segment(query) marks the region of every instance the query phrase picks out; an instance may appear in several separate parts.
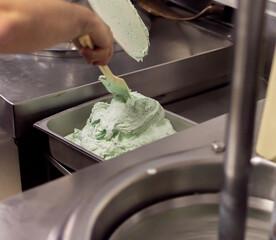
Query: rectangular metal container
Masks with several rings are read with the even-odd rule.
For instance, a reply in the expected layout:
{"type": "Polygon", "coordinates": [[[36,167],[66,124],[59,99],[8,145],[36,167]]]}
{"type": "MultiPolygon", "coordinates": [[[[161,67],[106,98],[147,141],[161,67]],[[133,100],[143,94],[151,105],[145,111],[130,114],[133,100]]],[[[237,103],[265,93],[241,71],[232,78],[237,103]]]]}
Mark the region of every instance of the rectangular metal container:
{"type": "MultiPolygon", "coordinates": [[[[93,100],[88,102],[66,110],[57,114],[51,116],[34,124],[35,127],[48,135],[50,152],[51,156],[57,161],[74,170],[78,170],[90,165],[93,164],[104,161],[102,158],[85,149],[66,139],[64,137],[73,132],[75,128],[82,129],[86,124],[86,122],[91,112],[92,107],[95,103],[100,101],[109,102],[113,98],[110,96],[93,100]]],[[[196,123],[182,117],[171,112],[165,110],[166,118],[170,120],[172,125],[177,132],[179,132],[196,125],[196,123]]]]}

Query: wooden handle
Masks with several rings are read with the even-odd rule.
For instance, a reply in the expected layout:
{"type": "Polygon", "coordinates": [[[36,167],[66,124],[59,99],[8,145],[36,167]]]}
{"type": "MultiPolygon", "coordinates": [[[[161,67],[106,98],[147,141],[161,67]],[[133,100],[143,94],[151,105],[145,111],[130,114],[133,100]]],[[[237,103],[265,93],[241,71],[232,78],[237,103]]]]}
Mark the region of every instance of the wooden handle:
{"type": "MultiPolygon", "coordinates": [[[[95,48],[94,47],[93,42],[92,44],[90,36],[86,34],[87,35],[84,35],[80,37],[78,38],[80,39],[78,39],[82,47],[89,47],[91,49],[95,48]]],[[[105,66],[98,66],[101,71],[106,77],[109,76],[109,77],[113,76],[113,74],[107,65],[105,66]]]]}
{"type": "Polygon", "coordinates": [[[80,37],[78,38],[80,39],[78,39],[82,47],[90,47],[88,48],[93,49],[94,47],[94,46],[91,41],[90,36],[86,34],[87,35],[84,35],[80,37]]]}

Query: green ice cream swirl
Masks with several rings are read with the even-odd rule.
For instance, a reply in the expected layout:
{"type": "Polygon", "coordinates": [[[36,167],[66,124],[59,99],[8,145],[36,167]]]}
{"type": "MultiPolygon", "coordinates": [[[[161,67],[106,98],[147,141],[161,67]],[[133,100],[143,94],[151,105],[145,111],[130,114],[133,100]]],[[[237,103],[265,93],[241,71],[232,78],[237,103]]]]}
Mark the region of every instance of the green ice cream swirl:
{"type": "Polygon", "coordinates": [[[81,131],[76,128],[75,132],[67,136],[68,139],[83,147],[101,157],[107,159],[115,157],[123,153],[134,149],[146,144],[175,133],[175,132],[169,120],[165,119],[165,114],[161,105],[155,100],[144,96],[138,93],[132,92],[130,97],[125,103],[119,98],[114,98],[111,103],[103,102],[99,102],[95,104],[85,127],[81,131]]]}

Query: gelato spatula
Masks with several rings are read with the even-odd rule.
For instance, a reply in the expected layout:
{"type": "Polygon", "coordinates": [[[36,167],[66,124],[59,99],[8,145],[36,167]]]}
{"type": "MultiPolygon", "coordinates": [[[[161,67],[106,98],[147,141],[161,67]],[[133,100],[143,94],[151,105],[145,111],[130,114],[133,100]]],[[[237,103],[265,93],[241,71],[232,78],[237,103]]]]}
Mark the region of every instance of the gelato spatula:
{"type": "MultiPolygon", "coordinates": [[[[127,54],[137,61],[142,61],[143,57],[148,54],[149,42],[149,35],[148,30],[139,15],[137,11],[133,5],[130,0],[88,0],[88,1],[92,8],[104,21],[110,28],[117,43],[124,49],[127,54]]],[[[124,80],[113,75],[108,66],[104,66],[100,68],[106,78],[100,77],[100,79],[103,83],[109,92],[115,95],[120,95],[126,100],[129,96],[130,91],[126,84],[124,80]]],[[[93,48],[90,37],[85,35],[79,39],[82,46],[93,48]]]]}
{"type": "MultiPolygon", "coordinates": [[[[105,66],[99,66],[99,68],[104,75],[105,76],[100,76],[100,80],[104,85],[109,92],[115,96],[120,96],[126,101],[130,95],[129,96],[130,90],[124,80],[124,79],[118,77],[113,74],[107,65],[105,66]]],[[[95,48],[94,47],[88,35],[84,35],[79,38],[79,41],[82,47],[88,47],[91,49],[95,48]]]]}
{"type": "Polygon", "coordinates": [[[124,50],[127,54],[137,61],[142,61],[143,57],[147,56],[149,45],[149,35],[148,30],[131,1],[129,0],[87,0],[92,8],[110,28],[116,41],[124,50]]]}

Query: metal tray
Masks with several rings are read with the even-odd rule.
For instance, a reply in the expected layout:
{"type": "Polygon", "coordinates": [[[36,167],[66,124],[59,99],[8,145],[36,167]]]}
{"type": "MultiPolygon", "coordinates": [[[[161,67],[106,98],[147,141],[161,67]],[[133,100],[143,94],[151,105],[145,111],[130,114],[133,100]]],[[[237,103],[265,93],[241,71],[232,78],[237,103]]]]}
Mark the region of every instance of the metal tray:
{"type": "MultiPolygon", "coordinates": [[[[92,108],[95,103],[101,101],[110,102],[112,98],[110,95],[108,96],[96,99],[66,110],[57,114],[53,115],[34,124],[35,127],[48,135],[50,152],[53,158],[68,167],[74,170],[78,170],[88,166],[105,160],[89,151],[64,138],[66,136],[74,131],[74,128],[82,129],[84,127],[89,116],[92,108]]],[[[196,123],[173,113],[165,110],[166,118],[170,120],[176,132],[182,131],[196,125],[196,123]]]]}

